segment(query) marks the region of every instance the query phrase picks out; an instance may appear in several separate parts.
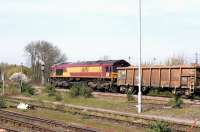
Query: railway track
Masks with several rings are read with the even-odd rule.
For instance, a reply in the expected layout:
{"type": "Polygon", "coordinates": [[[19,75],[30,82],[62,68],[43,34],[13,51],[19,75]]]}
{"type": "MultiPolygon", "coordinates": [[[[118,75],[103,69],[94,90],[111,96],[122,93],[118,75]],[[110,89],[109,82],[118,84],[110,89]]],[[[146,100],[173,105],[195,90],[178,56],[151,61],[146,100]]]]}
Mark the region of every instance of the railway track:
{"type": "MultiPolygon", "coordinates": [[[[19,131],[28,131],[53,132],[63,131],[64,132],[97,132],[98,130],[83,127],[70,124],[71,125],[65,124],[65,123],[52,120],[40,118],[38,117],[34,117],[18,113],[4,110],[0,110],[0,119],[1,125],[9,123],[13,126],[18,128],[19,126],[19,131]]],[[[9,130],[5,129],[8,131],[12,131],[13,130],[9,130]]]]}
{"type": "Polygon", "coordinates": [[[21,132],[7,127],[5,127],[0,125],[0,131],[5,132],[3,131],[8,132],[21,132]]]}
{"type": "MultiPolygon", "coordinates": [[[[52,103],[48,101],[44,101],[45,104],[49,106],[40,106],[39,104],[37,105],[36,103],[32,104],[36,107],[45,109],[63,111],[75,114],[74,113],[92,118],[109,121],[110,122],[117,123],[120,125],[124,124],[128,126],[134,126],[139,127],[148,128],[150,124],[154,122],[161,121],[165,122],[169,124],[173,131],[182,132],[186,132],[190,129],[194,122],[189,120],[178,120],[175,118],[171,118],[156,116],[141,115],[123,112],[108,110],[97,108],[93,108],[89,107],[79,106],[67,104],[56,103],[52,103]],[[64,107],[64,109],[60,110],[56,109],[55,106],[58,105],[63,105],[64,107]]],[[[199,132],[200,130],[200,122],[197,122],[197,123],[194,128],[195,131],[193,132],[199,132]]],[[[15,99],[13,102],[17,102],[17,100],[19,101],[20,99],[15,99]]],[[[23,101],[23,100],[24,99],[20,100],[23,101]]],[[[34,100],[30,101],[33,102],[33,101],[34,100]]]]}

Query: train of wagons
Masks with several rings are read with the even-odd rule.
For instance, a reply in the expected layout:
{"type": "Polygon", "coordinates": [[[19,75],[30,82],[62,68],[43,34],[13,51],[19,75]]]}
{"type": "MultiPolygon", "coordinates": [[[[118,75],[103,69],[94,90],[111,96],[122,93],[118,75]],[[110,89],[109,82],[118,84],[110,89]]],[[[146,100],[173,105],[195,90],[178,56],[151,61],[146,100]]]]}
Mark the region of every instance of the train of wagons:
{"type": "MultiPolygon", "coordinates": [[[[98,60],[100,61],[92,61],[72,63],[64,63],[53,65],[51,68],[51,73],[50,77],[51,83],[57,86],[62,87],[69,87],[75,84],[84,84],[93,89],[93,90],[123,92],[127,90],[133,91],[131,92],[136,93],[138,90],[138,79],[139,81],[138,72],[138,67],[130,65],[127,61],[123,60],[108,60],[104,61],[98,60]]],[[[200,92],[200,67],[195,65],[190,65],[172,66],[154,65],[156,66],[142,66],[141,70],[142,90],[143,94],[146,94],[151,88],[155,88],[172,91],[174,93],[181,93],[190,96],[196,92],[200,92]]]]}

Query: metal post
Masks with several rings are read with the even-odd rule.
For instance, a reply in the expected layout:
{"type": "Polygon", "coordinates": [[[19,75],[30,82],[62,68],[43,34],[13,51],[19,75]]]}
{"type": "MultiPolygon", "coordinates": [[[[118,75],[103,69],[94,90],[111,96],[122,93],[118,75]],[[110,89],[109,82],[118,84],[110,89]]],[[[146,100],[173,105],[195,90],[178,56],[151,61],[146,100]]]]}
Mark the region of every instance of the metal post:
{"type": "Polygon", "coordinates": [[[195,62],[197,66],[198,64],[198,52],[196,52],[195,55],[195,62]]]}
{"type": "Polygon", "coordinates": [[[44,85],[45,85],[45,77],[44,76],[45,64],[43,61],[41,64],[41,84],[44,85]]]}
{"type": "Polygon", "coordinates": [[[23,73],[23,63],[21,63],[21,73],[23,73]]]}
{"type": "Polygon", "coordinates": [[[2,75],[2,84],[3,82],[2,87],[2,96],[4,96],[5,90],[5,81],[4,72],[3,70],[1,77],[2,75]]]}
{"type": "MultiPolygon", "coordinates": [[[[22,90],[23,84],[22,79],[21,77],[20,84],[20,90],[22,94],[22,90]]],[[[23,74],[23,63],[21,63],[21,74],[23,74]]]]}
{"type": "Polygon", "coordinates": [[[142,21],[141,16],[141,0],[139,0],[139,46],[140,44],[139,48],[140,52],[139,53],[139,68],[138,75],[139,79],[138,77],[139,81],[138,88],[139,88],[138,93],[138,113],[141,113],[142,111],[142,99],[141,84],[141,54],[142,50],[141,52],[142,46],[142,30],[141,32],[142,28],[141,24],[142,26],[141,21],[142,21]]]}

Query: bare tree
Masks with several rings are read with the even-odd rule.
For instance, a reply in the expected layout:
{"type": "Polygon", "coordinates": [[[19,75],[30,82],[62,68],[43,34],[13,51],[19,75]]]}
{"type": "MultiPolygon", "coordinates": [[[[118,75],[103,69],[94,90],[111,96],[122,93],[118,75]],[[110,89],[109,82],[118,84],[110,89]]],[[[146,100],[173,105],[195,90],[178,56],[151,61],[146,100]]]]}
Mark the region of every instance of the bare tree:
{"type": "Polygon", "coordinates": [[[35,41],[30,43],[25,47],[25,51],[27,54],[29,59],[28,59],[31,63],[32,72],[33,74],[32,79],[37,82],[39,82],[41,79],[41,66],[43,62],[45,64],[44,68],[45,78],[46,81],[49,76],[50,72],[50,68],[53,64],[60,63],[66,61],[66,55],[62,53],[60,49],[52,44],[46,41],[35,41]]]}
{"type": "Polygon", "coordinates": [[[165,64],[169,66],[178,65],[182,65],[187,64],[187,62],[184,56],[182,55],[177,55],[179,56],[174,56],[167,59],[165,63],[165,64]]]}

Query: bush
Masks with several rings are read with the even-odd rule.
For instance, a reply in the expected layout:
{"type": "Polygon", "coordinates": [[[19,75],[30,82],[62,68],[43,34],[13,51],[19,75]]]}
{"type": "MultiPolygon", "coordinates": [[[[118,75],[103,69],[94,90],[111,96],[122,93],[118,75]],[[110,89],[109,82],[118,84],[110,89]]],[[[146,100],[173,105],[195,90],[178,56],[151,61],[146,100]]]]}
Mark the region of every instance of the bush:
{"type": "Polygon", "coordinates": [[[69,95],[74,98],[75,97],[79,96],[79,87],[73,86],[72,86],[69,92],[69,95]]]}
{"type": "Polygon", "coordinates": [[[56,101],[62,101],[63,99],[61,94],[60,93],[56,93],[55,97],[56,101]]]}
{"type": "Polygon", "coordinates": [[[88,98],[92,97],[92,89],[86,86],[83,85],[79,87],[79,92],[80,96],[82,96],[86,98],[88,98]]]}
{"type": "Polygon", "coordinates": [[[88,87],[84,85],[73,85],[75,86],[71,86],[73,87],[71,88],[69,93],[71,97],[75,98],[74,97],[82,96],[86,98],[92,97],[92,90],[88,87]]]}
{"type": "Polygon", "coordinates": [[[48,96],[55,96],[56,95],[56,91],[54,86],[50,85],[46,87],[46,90],[48,94],[48,96]]]}
{"type": "Polygon", "coordinates": [[[149,132],[171,132],[172,131],[167,123],[162,122],[158,121],[156,122],[155,122],[151,124],[150,123],[150,127],[149,132]]]}
{"type": "Polygon", "coordinates": [[[22,83],[22,85],[21,92],[25,94],[26,95],[34,95],[35,93],[35,91],[31,84],[27,83],[22,83]]]}
{"type": "Polygon", "coordinates": [[[169,104],[172,105],[173,108],[181,108],[181,106],[183,103],[183,101],[180,94],[175,94],[177,95],[174,95],[173,99],[170,100],[169,104]]]}
{"type": "Polygon", "coordinates": [[[0,108],[7,108],[5,99],[3,99],[5,98],[1,96],[0,99],[0,108]]]}

